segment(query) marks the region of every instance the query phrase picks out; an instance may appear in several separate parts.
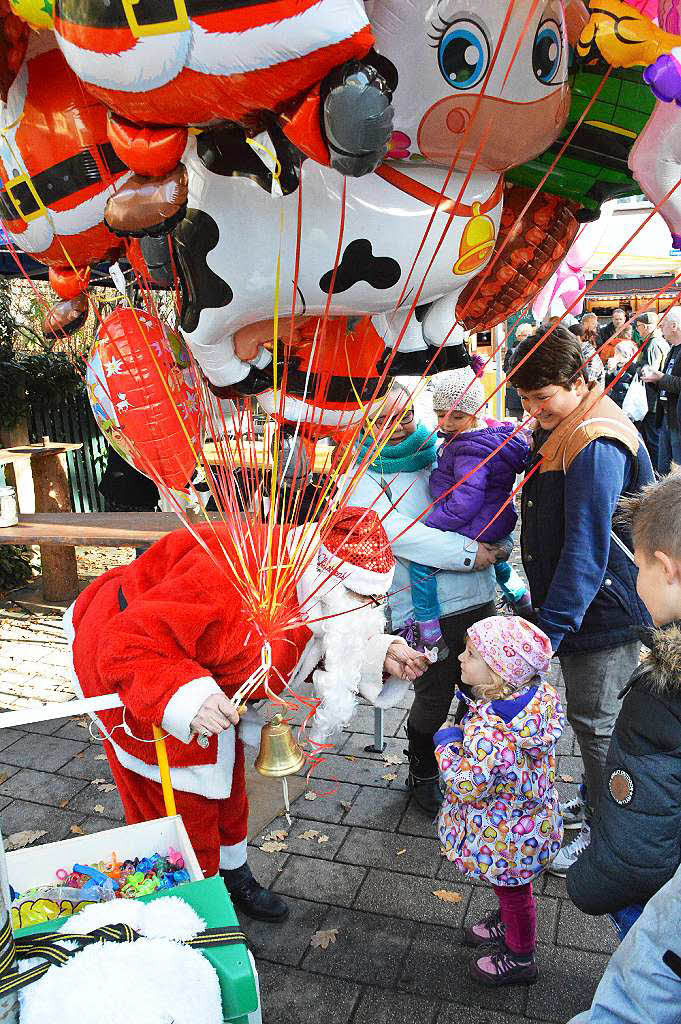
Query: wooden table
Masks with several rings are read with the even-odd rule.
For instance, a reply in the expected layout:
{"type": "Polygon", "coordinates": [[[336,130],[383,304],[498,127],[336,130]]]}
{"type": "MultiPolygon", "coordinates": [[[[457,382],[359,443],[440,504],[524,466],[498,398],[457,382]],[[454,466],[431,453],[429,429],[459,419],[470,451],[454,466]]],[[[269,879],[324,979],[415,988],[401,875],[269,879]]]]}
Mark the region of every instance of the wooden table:
{"type": "MultiPolygon", "coordinates": [[[[66,513],[71,511],[66,453],[82,448],[82,444],[52,442],[45,436],[39,444],[21,444],[0,450],[0,466],[11,466],[13,481],[16,488],[19,508],[26,513],[34,509],[39,513],[66,513]]],[[[77,567],[74,548],[47,543],[41,545],[41,558],[44,600],[57,602],[74,599],[78,593],[77,567]]],[[[4,540],[1,543],[23,543],[4,540]]]]}
{"type": "Polygon", "coordinates": [[[174,513],[149,512],[71,513],[40,513],[20,515],[18,525],[0,529],[0,544],[53,545],[65,547],[86,546],[117,547],[138,547],[155,542],[174,530],[183,528],[183,524],[174,513]]]}

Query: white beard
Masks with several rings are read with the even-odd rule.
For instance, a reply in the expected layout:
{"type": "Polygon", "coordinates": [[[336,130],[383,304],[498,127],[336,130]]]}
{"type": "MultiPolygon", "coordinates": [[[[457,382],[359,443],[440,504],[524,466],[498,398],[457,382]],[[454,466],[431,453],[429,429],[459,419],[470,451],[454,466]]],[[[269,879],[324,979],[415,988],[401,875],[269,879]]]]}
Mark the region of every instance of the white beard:
{"type": "Polygon", "coordinates": [[[337,740],[342,730],[350,721],[356,709],[366,645],[369,638],[383,633],[385,629],[385,614],[382,606],[376,607],[346,590],[340,583],[323,594],[320,603],[314,607],[314,617],[333,616],[315,625],[323,629],[324,667],[316,669],[313,674],[313,685],[315,693],[321,700],[315,715],[311,733],[313,741],[337,740]]]}

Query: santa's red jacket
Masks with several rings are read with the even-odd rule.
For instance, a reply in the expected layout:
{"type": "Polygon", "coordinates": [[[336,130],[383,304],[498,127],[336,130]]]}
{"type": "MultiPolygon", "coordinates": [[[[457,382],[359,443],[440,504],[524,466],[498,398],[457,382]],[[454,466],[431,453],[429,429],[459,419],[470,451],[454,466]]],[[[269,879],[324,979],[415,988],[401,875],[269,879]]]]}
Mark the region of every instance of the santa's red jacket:
{"type": "MultiPolygon", "coordinates": [[[[255,630],[251,628],[224,552],[234,548],[226,529],[217,524],[196,529],[211,554],[184,528],[170,534],[129,565],[108,571],[82,593],[65,617],[65,628],[72,643],[75,683],[85,697],[118,692],[125,708],[99,713],[97,719],[112,741],[120,764],[150,779],[160,780],[151,727],[158,723],[168,735],[167,748],[175,788],[216,799],[229,796],[234,755],[234,729],[225,730],[203,750],[192,738],[189,724],[207,697],[220,690],[230,697],[260,664],[261,644],[255,630]]],[[[270,688],[280,690],[298,663],[313,634],[301,623],[272,642],[272,661],[278,672],[270,673],[270,688]]],[[[299,615],[293,598],[290,618],[293,622],[299,615]]],[[[250,698],[264,697],[264,691],[256,691],[250,698]]],[[[275,544],[284,537],[278,531],[275,544]]]]}

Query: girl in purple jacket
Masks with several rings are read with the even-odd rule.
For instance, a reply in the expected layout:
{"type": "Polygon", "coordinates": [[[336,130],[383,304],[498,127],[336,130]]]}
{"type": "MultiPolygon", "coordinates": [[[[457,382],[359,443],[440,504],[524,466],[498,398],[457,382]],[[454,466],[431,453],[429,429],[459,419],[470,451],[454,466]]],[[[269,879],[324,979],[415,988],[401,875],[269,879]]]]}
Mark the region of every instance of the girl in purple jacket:
{"type": "MultiPolygon", "coordinates": [[[[428,526],[457,533],[477,541],[493,544],[510,537],[517,523],[517,514],[510,498],[517,474],[524,469],[529,451],[528,441],[522,432],[513,436],[514,426],[509,423],[488,422],[484,417],[485,396],[482,384],[471,366],[436,374],[432,396],[440,433],[446,439],[439,452],[438,463],[429,478],[430,491],[435,503],[425,521],[428,526]]],[[[435,570],[431,567],[410,562],[410,573],[414,611],[423,647],[437,650],[440,661],[449,654],[442,639],[435,570]]],[[[510,574],[510,566],[503,562],[496,565],[497,579],[503,584],[510,574]]]]}

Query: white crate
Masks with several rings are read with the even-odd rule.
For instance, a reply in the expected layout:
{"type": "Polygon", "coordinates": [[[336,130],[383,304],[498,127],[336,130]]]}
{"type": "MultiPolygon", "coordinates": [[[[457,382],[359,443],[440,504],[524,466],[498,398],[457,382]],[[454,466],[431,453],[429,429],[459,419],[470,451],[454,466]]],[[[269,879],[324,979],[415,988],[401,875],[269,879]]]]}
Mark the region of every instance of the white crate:
{"type": "Polygon", "coordinates": [[[32,888],[56,883],[56,871],[61,868],[70,871],[75,862],[85,865],[111,860],[113,853],[119,861],[150,856],[155,852],[166,854],[170,847],[182,854],[191,882],[204,878],[180,815],[147,821],[61,841],[9,852],[6,859],[10,883],[16,892],[24,892],[32,888]]]}

